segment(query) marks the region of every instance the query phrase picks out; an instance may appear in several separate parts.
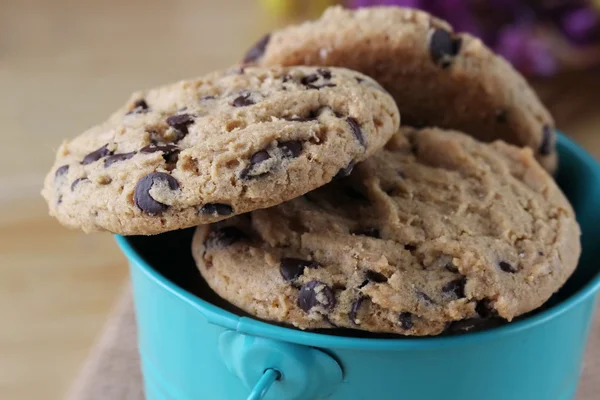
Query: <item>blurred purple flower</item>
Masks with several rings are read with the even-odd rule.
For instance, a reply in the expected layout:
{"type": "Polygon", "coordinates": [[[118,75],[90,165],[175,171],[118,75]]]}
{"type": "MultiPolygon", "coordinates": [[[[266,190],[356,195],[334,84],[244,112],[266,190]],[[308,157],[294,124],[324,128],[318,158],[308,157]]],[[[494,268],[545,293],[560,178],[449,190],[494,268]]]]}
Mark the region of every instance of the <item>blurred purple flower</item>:
{"type": "Polygon", "coordinates": [[[529,27],[513,26],[504,28],[500,31],[497,45],[495,50],[513,64],[518,69],[527,74],[545,76],[549,76],[553,74],[557,71],[557,64],[548,46],[541,40],[536,37],[529,27]]]}
{"type": "Polygon", "coordinates": [[[600,44],[600,9],[594,8],[589,0],[427,0],[347,0],[347,5],[354,7],[362,7],[376,5],[394,5],[419,8],[447,21],[458,31],[467,32],[479,37],[489,46],[512,62],[514,66],[526,74],[551,75],[560,69],[555,51],[559,51],[555,41],[562,38],[566,46],[574,47],[580,44],[600,44]]]}

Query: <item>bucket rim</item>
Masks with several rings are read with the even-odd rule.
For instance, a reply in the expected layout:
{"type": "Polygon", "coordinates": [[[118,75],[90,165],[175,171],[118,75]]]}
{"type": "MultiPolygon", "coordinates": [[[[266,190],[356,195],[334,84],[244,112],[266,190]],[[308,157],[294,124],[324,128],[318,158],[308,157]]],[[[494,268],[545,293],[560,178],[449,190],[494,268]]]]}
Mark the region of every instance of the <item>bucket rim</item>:
{"type": "MultiPolygon", "coordinates": [[[[131,245],[125,236],[115,235],[117,244],[125,255],[133,268],[138,268],[152,281],[172,295],[182,300],[194,308],[212,324],[247,334],[303,345],[325,348],[368,350],[421,350],[445,347],[453,347],[472,344],[484,341],[492,341],[522,332],[541,325],[571,310],[581,303],[593,297],[600,288],[600,268],[591,280],[576,292],[559,303],[530,317],[498,327],[483,331],[447,336],[392,338],[359,338],[330,335],[323,333],[309,332],[272,324],[248,317],[242,317],[221,308],[183,289],[163,276],[140,256],[131,245]]],[[[580,164],[591,172],[595,181],[600,187],[600,164],[589,154],[572,140],[557,132],[557,145],[565,151],[571,153],[580,164]]]]}

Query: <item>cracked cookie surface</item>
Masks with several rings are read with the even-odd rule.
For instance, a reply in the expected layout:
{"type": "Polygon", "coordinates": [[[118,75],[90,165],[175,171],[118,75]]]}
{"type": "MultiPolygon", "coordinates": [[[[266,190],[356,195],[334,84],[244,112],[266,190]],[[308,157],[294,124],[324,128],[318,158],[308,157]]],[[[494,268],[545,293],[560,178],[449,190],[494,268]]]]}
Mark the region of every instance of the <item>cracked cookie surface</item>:
{"type": "Polygon", "coordinates": [[[500,139],[513,144],[532,148],[541,164],[551,172],[556,169],[557,159],[555,145],[554,120],[522,76],[503,58],[496,55],[478,39],[466,33],[455,33],[448,23],[419,10],[396,7],[374,7],[350,10],[338,7],[328,8],[320,19],[284,28],[262,38],[246,55],[243,62],[261,65],[317,65],[346,67],[370,75],[385,87],[395,99],[402,115],[403,125],[440,127],[460,130],[485,141],[500,139]]]}
{"type": "Polygon", "coordinates": [[[576,267],[580,251],[580,231],[571,206],[553,180],[534,158],[530,149],[521,149],[498,141],[487,145],[457,131],[403,128],[379,152],[356,166],[350,175],[291,201],[214,224],[198,227],[192,244],[194,258],[205,280],[221,297],[257,317],[306,329],[339,327],[407,335],[428,335],[469,330],[493,321],[509,320],[539,307],[561,287],[576,267]]]}
{"type": "Polygon", "coordinates": [[[213,222],[252,210],[271,206],[301,195],[330,181],[381,148],[398,128],[399,116],[394,100],[373,80],[359,73],[340,68],[292,67],[252,68],[236,68],[134,94],[126,105],[111,116],[108,121],[63,144],[58,151],[56,161],[46,179],[43,194],[49,205],[50,213],[65,225],[89,231],[105,230],[121,234],[151,234],[213,222]]]}

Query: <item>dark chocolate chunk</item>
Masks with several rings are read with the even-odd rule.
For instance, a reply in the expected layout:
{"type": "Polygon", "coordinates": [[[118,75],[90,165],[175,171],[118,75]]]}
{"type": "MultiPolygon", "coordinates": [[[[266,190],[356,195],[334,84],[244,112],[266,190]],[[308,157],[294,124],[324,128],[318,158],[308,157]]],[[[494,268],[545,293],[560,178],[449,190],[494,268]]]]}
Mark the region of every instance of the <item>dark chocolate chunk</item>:
{"type": "Polygon", "coordinates": [[[247,239],[246,234],[238,228],[234,226],[227,226],[219,229],[213,230],[208,236],[205,242],[205,248],[221,248],[229,246],[239,241],[247,239]]]}
{"type": "Polygon", "coordinates": [[[57,199],[56,204],[59,205],[62,203],[63,196],[61,195],[59,195],[57,199]]]}
{"type": "Polygon", "coordinates": [[[384,275],[378,272],[371,270],[367,270],[366,273],[366,277],[369,281],[377,283],[384,283],[388,281],[388,278],[384,275]]]}
{"type": "Polygon", "coordinates": [[[170,144],[150,144],[140,149],[140,153],[146,153],[163,152],[163,159],[168,163],[176,163],[178,159],[178,155],[180,150],[176,145],[170,144]]]}
{"type": "Polygon", "coordinates": [[[355,76],[355,80],[358,82],[356,83],[361,83],[365,80],[362,78],[357,76],[356,78],[355,76]]]}
{"type": "Polygon", "coordinates": [[[315,86],[311,84],[315,82],[319,79],[319,78],[317,74],[311,74],[304,76],[300,81],[302,85],[314,87],[315,86]]]}
{"type": "Polygon", "coordinates": [[[430,38],[429,48],[431,57],[434,62],[443,68],[448,68],[452,63],[453,58],[460,52],[462,41],[460,38],[455,38],[453,34],[443,29],[436,29],[432,34],[430,38]]]}
{"type": "Polygon", "coordinates": [[[294,280],[299,276],[303,274],[305,268],[311,268],[315,269],[320,267],[320,265],[314,261],[310,261],[294,258],[282,258],[280,265],[280,272],[283,277],[286,281],[290,281],[294,280]]]}
{"type": "Polygon", "coordinates": [[[445,264],[444,268],[450,272],[457,273],[459,272],[458,268],[451,262],[449,262],[445,264]]]}
{"type": "Polygon", "coordinates": [[[72,182],[71,187],[71,191],[75,191],[74,190],[80,183],[85,181],[89,181],[90,180],[86,177],[81,177],[83,178],[78,178],[72,182]]]}
{"type": "Polygon", "coordinates": [[[255,103],[251,98],[251,94],[250,92],[246,92],[242,94],[241,94],[232,101],[231,105],[234,107],[242,107],[249,106],[255,104],[255,103]]]}
{"type": "Polygon", "coordinates": [[[166,182],[170,190],[175,190],[179,189],[179,184],[175,178],[168,174],[161,172],[153,172],[143,177],[136,185],[134,192],[134,201],[137,207],[149,215],[154,216],[159,215],[166,210],[170,206],[160,203],[152,198],[149,192],[154,184],[158,182],[166,182]]]}
{"type": "Polygon", "coordinates": [[[466,282],[466,278],[461,278],[449,282],[441,288],[444,293],[451,293],[457,297],[458,298],[464,298],[465,296],[464,290],[466,282]]]}
{"type": "Polygon", "coordinates": [[[346,120],[348,124],[349,124],[353,134],[360,144],[364,147],[366,146],[366,142],[359,124],[355,119],[351,117],[347,117],[346,120]]]}
{"type": "Polygon", "coordinates": [[[269,42],[270,38],[270,33],[268,33],[255,43],[253,47],[248,50],[245,55],[242,62],[246,64],[247,63],[251,63],[256,61],[260,59],[263,55],[269,42]]]}
{"type": "Polygon", "coordinates": [[[173,115],[167,118],[166,122],[169,126],[185,135],[188,134],[188,126],[194,122],[194,119],[192,115],[185,113],[181,114],[173,115]]]}
{"type": "Polygon", "coordinates": [[[367,236],[375,238],[380,238],[380,232],[378,228],[361,228],[363,229],[358,229],[354,231],[352,231],[352,234],[357,235],[367,236]]]}
{"type": "Polygon", "coordinates": [[[318,281],[310,281],[302,286],[299,292],[297,304],[300,308],[306,312],[318,305],[330,310],[334,308],[336,303],[336,299],[333,291],[330,287],[323,283],[318,281]]]}
{"type": "Polygon", "coordinates": [[[216,97],[212,95],[206,95],[208,96],[204,96],[199,99],[202,101],[206,101],[215,99],[216,97]]]}
{"type": "Polygon", "coordinates": [[[290,74],[286,74],[282,76],[282,82],[285,83],[294,79],[293,78],[290,74]]]}
{"type": "Polygon", "coordinates": [[[333,179],[340,179],[349,176],[353,170],[354,166],[356,165],[356,161],[352,161],[345,167],[340,169],[333,179]]]}
{"type": "Polygon", "coordinates": [[[104,166],[107,167],[117,162],[126,160],[131,158],[137,153],[135,152],[129,152],[131,153],[126,153],[114,154],[107,157],[104,161],[104,166]]]}
{"type": "Polygon", "coordinates": [[[201,214],[206,215],[223,216],[232,214],[233,210],[231,206],[227,204],[217,203],[208,203],[203,205],[199,212],[201,214]]]}
{"type": "Polygon", "coordinates": [[[498,264],[498,265],[502,271],[509,273],[513,273],[517,272],[517,269],[511,264],[505,261],[500,261],[498,264]]]}
{"type": "Polygon", "coordinates": [[[130,115],[128,114],[141,113],[146,113],[149,109],[149,107],[147,103],[144,99],[139,99],[134,102],[133,109],[126,114],[130,115]]]}
{"type": "Polygon", "coordinates": [[[398,320],[399,324],[402,329],[408,330],[412,328],[414,324],[413,321],[413,314],[409,312],[400,312],[398,316],[398,320]]]}
{"type": "Polygon", "coordinates": [[[67,174],[67,173],[69,169],[69,165],[63,165],[56,170],[55,175],[55,179],[67,174]]]}
{"type": "Polygon", "coordinates": [[[430,305],[435,304],[435,303],[432,298],[425,293],[421,291],[416,291],[415,293],[417,298],[430,305]]]}
{"type": "Polygon", "coordinates": [[[366,298],[365,296],[359,296],[352,304],[348,316],[351,322],[356,325],[360,325],[357,322],[357,315],[360,308],[363,302],[366,298]]]}
{"type": "Polygon", "coordinates": [[[109,145],[107,144],[90,153],[84,157],[81,163],[81,164],[86,165],[96,161],[104,157],[112,154],[112,152],[108,150],[107,146],[109,145]]]}
{"type": "Polygon", "coordinates": [[[284,157],[289,158],[296,158],[301,154],[302,150],[302,142],[294,140],[289,140],[291,141],[286,141],[278,143],[277,147],[282,151],[284,157]]]}
{"type": "Polygon", "coordinates": [[[244,179],[256,177],[264,174],[253,176],[249,176],[251,171],[254,166],[271,158],[269,154],[266,150],[262,150],[252,155],[250,160],[250,164],[246,167],[240,172],[240,179],[244,179]]]}
{"type": "Polygon", "coordinates": [[[324,79],[329,80],[332,78],[332,75],[330,70],[323,68],[318,68],[317,71],[318,74],[321,75],[324,79]]]}
{"type": "Polygon", "coordinates": [[[405,244],[404,247],[406,250],[411,252],[416,250],[417,248],[417,246],[410,244],[405,244]]]}
{"type": "Polygon", "coordinates": [[[549,155],[552,153],[554,145],[554,136],[553,129],[546,124],[543,128],[543,132],[542,141],[539,147],[539,154],[545,156],[549,155]]]}

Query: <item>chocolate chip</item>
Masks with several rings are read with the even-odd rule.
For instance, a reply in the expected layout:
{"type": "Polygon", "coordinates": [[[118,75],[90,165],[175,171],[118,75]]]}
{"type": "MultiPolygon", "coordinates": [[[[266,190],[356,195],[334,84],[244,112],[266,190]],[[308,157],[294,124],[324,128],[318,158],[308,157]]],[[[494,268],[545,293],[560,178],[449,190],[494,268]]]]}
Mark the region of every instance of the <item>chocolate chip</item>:
{"type": "Polygon", "coordinates": [[[553,129],[546,124],[543,128],[543,132],[542,141],[539,147],[539,154],[545,156],[552,154],[554,143],[554,138],[553,129]]]}
{"type": "Polygon", "coordinates": [[[216,97],[212,95],[206,95],[208,96],[204,96],[199,99],[202,101],[206,101],[215,99],[216,97]]]}
{"type": "Polygon", "coordinates": [[[340,179],[349,176],[353,170],[354,166],[356,165],[356,161],[352,161],[345,167],[340,169],[333,179],[340,179]]]}
{"type": "Polygon", "coordinates": [[[498,264],[502,271],[509,273],[516,273],[517,271],[517,270],[514,266],[509,263],[504,261],[500,261],[498,264]]]}
{"type": "Polygon", "coordinates": [[[254,175],[250,176],[250,173],[253,167],[271,158],[266,150],[261,150],[252,155],[250,160],[250,164],[246,167],[240,172],[240,178],[243,179],[251,178],[259,176],[266,174],[265,173],[258,175],[254,175]]]}
{"type": "Polygon", "coordinates": [[[366,273],[366,277],[369,281],[377,283],[384,283],[388,281],[388,278],[384,275],[378,272],[371,270],[367,270],[366,273]]]}
{"type": "Polygon", "coordinates": [[[364,147],[366,146],[366,142],[359,124],[355,119],[351,117],[347,117],[346,120],[348,124],[349,124],[353,134],[360,144],[364,147]]]}
{"type": "Polygon", "coordinates": [[[498,110],[496,113],[495,117],[497,122],[503,124],[507,122],[508,115],[506,110],[498,110]]]}
{"type": "Polygon", "coordinates": [[[74,181],[72,182],[71,187],[70,186],[71,191],[75,191],[74,190],[80,183],[85,181],[89,181],[89,179],[85,177],[81,177],[83,178],[78,178],[74,181]]]}
{"type": "Polygon", "coordinates": [[[96,161],[102,158],[111,154],[112,154],[112,151],[109,151],[107,147],[109,145],[107,144],[90,153],[84,157],[81,163],[82,165],[86,165],[96,161]]]}
{"type": "Polygon", "coordinates": [[[431,57],[434,62],[443,68],[446,68],[450,66],[454,57],[460,52],[462,41],[460,38],[455,38],[454,35],[447,31],[442,29],[436,29],[432,34],[430,38],[429,48],[431,57]]]}
{"type": "Polygon", "coordinates": [[[492,306],[490,301],[486,299],[485,299],[478,301],[475,307],[475,310],[479,316],[483,318],[487,318],[495,316],[497,316],[497,312],[492,306]]]}
{"type": "Polygon", "coordinates": [[[66,174],[68,174],[67,173],[69,169],[69,165],[63,165],[56,170],[55,175],[55,179],[56,179],[66,174]]]}
{"type": "Polygon", "coordinates": [[[177,163],[178,157],[180,150],[176,145],[170,144],[150,144],[140,149],[140,153],[146,153],[163,152],[163,159],[168,163],[177,163]]]}
{"type": "Polygon", "coordinates": [[[355,80],[358,82],[356,83],[361,83],[365,80],[362,78],[357,76],[356,78],[355,76],[355,80]]]}
{"type": "Polygon", "coordinates": [[[332,77],[331,71],[327,69],[323,68],[318,68],[317,71],[317,73],[321,75],[324,79],[330,80],[332,77]]]}
{"type": "Polygon", "coordinates": [[[299,292],[297,304],[300,308],[306,312],[318,305],[330,310],[334,308],[336,303],[336,299],[332,289],[324,283],[317,281],[310,281],[302,286],[299,292]]]}
{"type": "Polygon", "coordinates": [[[302,143],[299,141],[292,140],[278,143],[277,147],[282,151],[284,157],[289,158],[296,158],[301,154],[302,150],[302,143]]]}
{"type": "Polygon", "coordinates": [[[413,314],[409,312],[400,312],[398,316],[398,321],[401,328],[407,330],[411,329],[414,325],[413,320],[413,314]]]}
{"type": "Polygon", "coordinates": [[[285,83],[294,79],[293,78],[290,74],[286,74],[282,76],[282,82],[285,83]]]}
{"type": "Polygon", "coordinates": [[[247,238],[246,234],[238,228],[233,226],[227,226],[219,229],[213,230],[208,236],[205,242],[205,248],[221,248],[226,247],[238,242],[247,238]]]}
{"type": "Polygon", "coordinates": [[[319,78],[317,74],[310,74],[305,76],[300,80],[301,84],[302,84],[306,86],[315,86],[311,84],[315,82],[319,79],[319,78]]]}
{"type": "Polygon", "coordinates": [[[418,299],[423,301],[428,304],[435,304],[435,302],[428,295],[421,291],[416,291],[416,296],[418,299]]]}
{"type": "Polygon", "coordinates": [[[409,251],[411,252],[416,250],[417,248],[417,246],[410,244],[405,244],[404,246],[405,250],[409,251]]]}
{"type": "Polygon", "coordinates": [[[59,195],[57,199],[56,204],[59,205],[62,203],[63,196],[61,195],[59,195]]]}
{"type": "Polygon", "coordinates": [[[249,106],[255,104],[253,100],[250,98],[251,94],[250,92],[247,92],[240,95],[233,100],[231,104],[234,107],[242,107],[249,106]]]}
{"type": "Polygon", "coordinates": [[[294,258],[282,258],[280,264],[280,272],[283,277],[286,281],[290,281],[294,280],[298,277],[303,274],[305,268],[310,268],[315,269],[320,267],[320,265],[314,261],[310,261],[294,258]]]}
{"type": "Polygon", "coordinates": [[[180,132],[184,135],[188,134],[188,129],[189,125],[193,123],[194,119],[192,115],[185,113],[183,114],[173,115],[167,118],[166,121],[167,124],[174,129],[180,132]]]}
{"type": "Polygon", "coordinates": [[[451,293],[458,298],[464,298],[465,296],[464,290],[466,282],[466,278],[461,278],[449,282],[441,288],[444,293],[451,293]]]}
{"type": "Polygon", "coordinates": [[[143,177],[136,185],[134,192],[134,201],[137,207],[149,215],[154,216],[159,215],[166,210],[170,206],[160,203],[152,198],[149,192],[155,183],[162,182],[166,182],[171,190],[175,190],[179,189],[179,184],[175,178],[168,174],[161,172],[153,172],[143,177]]]}
{"type": "Polygon", "coordinates": [[[104,166],[107,167],[117,162],[126,160],[131,158],[137,153],[135,152],[129,152],[131,153],[126,153],[114,154],[107,157],[104,161],[104,166]]]}
{"type": "Polygon", "coordinates": [[[255,43],[253,47],[248,50],[245,55],[242,62],[245,63],[250,63],[259,60],[263,55],[270,40],[270,33],[264,35],[260,40],[255,43]]]}
{"type": "Polygon", "coordinates": [[[144,113],[148,111],[149,107],[147,103],[144,99],[139,99],[134,102],[133,106],[134,106],[132,110],[127,113],[127,115],[137,113],[144,113]]]}
{"type": "Polygon", "coordinates": [[[359,296],[352,304],[348,316],[351,322],[356,325],[360,325],[359,324],[356,319],[357,319],[357,316],[359,309],[366,298],[365,296],[359,296]]]}
{"type": "Polygon", "coordinates": [[[232,214],[233,210],[231,206],[227,204],[217,203],[208,203],[203,205],[199,212],[200,214],[204,215],[223,216],[232,214]]]}
{"type": "Polygon", "coordinates": [[[450,272],[457,273],[459,272],[458,268],[451,262],[449,262],[445,264],[444,268],[450,272]]]}

